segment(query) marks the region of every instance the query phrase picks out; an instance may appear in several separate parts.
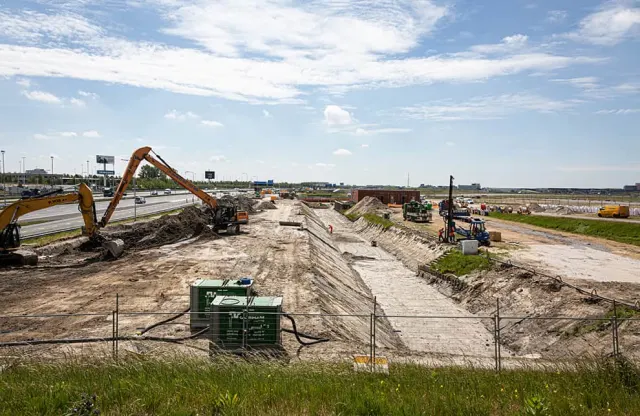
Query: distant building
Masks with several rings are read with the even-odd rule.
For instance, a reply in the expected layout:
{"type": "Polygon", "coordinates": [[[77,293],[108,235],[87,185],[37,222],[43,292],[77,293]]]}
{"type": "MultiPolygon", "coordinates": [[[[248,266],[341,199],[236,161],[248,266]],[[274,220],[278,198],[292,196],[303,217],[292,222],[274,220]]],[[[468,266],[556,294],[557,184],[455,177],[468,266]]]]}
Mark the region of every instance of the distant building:
{"type": "Polygon", "coordinates": [[[37,168],[36,169],[26,170],[25,173],[27,176],[38,175],[48,175],[48,173],[45,169],[37,168]]]}
{"type": "Polygon", "coordinates": [[[478,183],[473,183],[470,185],[458,185],[458,189],[461,190],[481,190],[481,185],[478,183]]]}
{"type": "Polygon", "coordinates": [[[625,185],[623,188],[624,191],[631,192],[636,191],[640,191],[640,183],[636,183],[635,185],[625,185]]]}
{"type": "Polygon", "coordinates": [[[352,192],[351,200],[357,203],[368,196],[375,197],[385,204],[403,204],[413,200],[420,201],[420,191],[412,190],[395,190],[373,189],[357,189],[352,192]]]}

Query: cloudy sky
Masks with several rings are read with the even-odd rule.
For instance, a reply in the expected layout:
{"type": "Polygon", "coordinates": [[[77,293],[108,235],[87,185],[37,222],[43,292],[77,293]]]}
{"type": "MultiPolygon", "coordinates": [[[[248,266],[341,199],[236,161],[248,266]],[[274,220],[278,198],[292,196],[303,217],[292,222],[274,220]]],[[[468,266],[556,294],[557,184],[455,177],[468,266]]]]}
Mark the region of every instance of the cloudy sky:
{"type": "Polygon", "coordinates": [[[545,187],[549,186],[616,187],[640,181],[640,1],[583,0],[304,0],[10,0],[0,3],[0,144],[6,152],[6,171],[17,171],[24,155],[26,168],[50,168],[50,156],[55,156],[54,170],[80,173],[90,159],[92,172],[96,154],[115,155],[119,172],[134,149],[147,144],[180,171],[194,171],[200,179],[205,169],[216,170],[218,177],[384,184],[413,184],[445,184],[450,173],[461,183],[479,182],[488,186],[545,187]]]}

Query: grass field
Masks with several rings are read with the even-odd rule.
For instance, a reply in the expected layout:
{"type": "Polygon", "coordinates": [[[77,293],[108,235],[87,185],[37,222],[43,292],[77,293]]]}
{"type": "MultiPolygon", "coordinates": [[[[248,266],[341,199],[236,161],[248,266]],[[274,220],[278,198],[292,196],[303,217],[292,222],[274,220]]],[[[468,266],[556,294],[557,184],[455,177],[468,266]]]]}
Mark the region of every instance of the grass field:
{"type": "Polygon", "coordinates": [[[568,232],[578,234],[602,238],[618,242],[640,246],[640,224],[624,222],[602,221],[562,217],[553,217],[530,215],[525,215],[498,213],[491,213],[490,217],[510,221],[523,223],[545,228],[568,232]]]}
{"type": "Polygon", "coordinates": [[[390,376],[354,372],[349,364],[319,364],[300,363],[292,365],[235,363],[217,364],[205,361],[179,360],[168,362],[138,360],[117,364],[106,361],[89,363],[19,365],[6,368],[0,373],[0,415],[34,414],[45,415],[93,415],[90,409],[98,410],[101,415],[430,415],[640,415],[640,398],[637,369],[628,365],[620,367],[614,364],[589,364],[576,371],[536,370],[509,370],[498,374],[493,371],[467,368],[430,368],[412,365],[390,365],[390,376]]]}
{"type": "Polygon", "coordinates": [[[457,276],[462,276],[477,270],[488,270],[491,266],[490,260],[484,255],[463,255],[460,250],[454,249],[441,257],[431,265],[431,268],[441,273],[451,273],[457,276]]]}

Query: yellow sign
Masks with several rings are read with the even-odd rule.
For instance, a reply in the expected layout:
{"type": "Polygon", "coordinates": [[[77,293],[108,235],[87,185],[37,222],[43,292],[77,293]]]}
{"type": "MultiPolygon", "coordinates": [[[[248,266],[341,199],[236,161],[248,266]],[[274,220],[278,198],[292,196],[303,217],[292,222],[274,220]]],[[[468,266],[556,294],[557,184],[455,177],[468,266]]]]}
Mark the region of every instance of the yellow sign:
{"type": "Polygon", "coordinates": [[[354,371],[378,372],[387,374],[389,373],[388,360],[386,357],[375,357],[374,363],[372,366],[372,361],[370,356],[364,355],[354,355],[354,371]]]}

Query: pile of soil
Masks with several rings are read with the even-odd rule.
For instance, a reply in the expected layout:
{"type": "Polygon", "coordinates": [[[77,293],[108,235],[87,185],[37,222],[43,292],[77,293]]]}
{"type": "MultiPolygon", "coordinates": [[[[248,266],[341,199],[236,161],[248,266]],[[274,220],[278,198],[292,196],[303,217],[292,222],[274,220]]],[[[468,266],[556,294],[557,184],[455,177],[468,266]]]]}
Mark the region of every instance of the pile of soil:
{"type": "Polygon", "coordinates": [[[256,210],[275,209],[277,209],[277,206],[271,201],[260,201],[255,207],[256,210]]]}
{"type": "Polygon", "coordinates": [[[378,199],[373,197],[367,196],[360,201],[354,206],[345,213],[348,215],[352,214],[363,215],[369,213],[377,214],[383,211],[387,211],[389,208],[378,199]]]}
{"type": "Polygon", "coordinates": [[[236,197],[227,195],[217,200],[220,205],[227,206],[237,206],[238,210],[245,211],[249,213],[255,213],[256,211],[254,208],[255,201],[253,199],[243,195],[235,196],[236,197]]]}
{"type": "Polygon", "coordinates": [[[117,238],[122,239],[125,243],[125,249],[144,249],[173,243],[190,238],[204,235],[215,239],[217,235],[209,224],[210,215],[206,209],[193,206],[185,208],[180,214],[172,215],[165,215],[160,218],[127,226],[123,229],[109,234],[108,238],[112,239],[117,238]]]}
{"type": "Polygon", "coordinates": [[[539,205],[540,204],[534,203],[529,203],[527,206],[530,211],[533,212],[543,212],[546,210],[539,205]]]}
{"type": "Polygon", "coordinates": [[[551,209],[551,212],[562,215],[567,215],[574,214],[575,212],[572,208],[563,206],[558,206],[557,208],[553,209],[551,209]]]}

